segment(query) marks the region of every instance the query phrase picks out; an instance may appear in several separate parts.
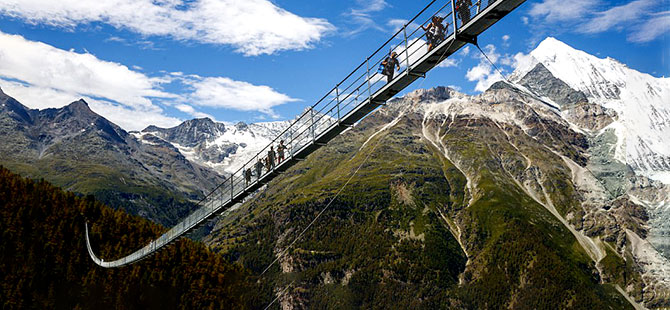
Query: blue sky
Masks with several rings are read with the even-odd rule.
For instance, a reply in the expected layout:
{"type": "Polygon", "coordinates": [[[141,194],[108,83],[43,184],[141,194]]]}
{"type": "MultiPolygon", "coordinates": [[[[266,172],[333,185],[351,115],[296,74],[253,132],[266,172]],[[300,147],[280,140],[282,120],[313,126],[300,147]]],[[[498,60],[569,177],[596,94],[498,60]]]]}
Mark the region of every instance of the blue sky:
{"type": "MultiPolygon", "coordinates": [[[[193,117],[208,117],[227,122],[252,122],[290,119],[320,98],[391,35],[399,24],[409,19],[430,1],[369,0],[312,1],[296,0],[86,0],[0,0],[0,88],[31,108],[61,107],[79,98],[85,98],[93,110],[129,130],[139,130],[151,124],[167,127],[193,117]]],[[[478,38],[480,44],[507,75],[514,70],[515,56],[528,53],[547,36],[552,36],[576,48],[601,57],[612,57],[637,70],[659,77],[670,76],[670,0],[603,1],[599,0],[529,0],[478,38]]],[[[477,93],[500,77],[482,60],[478,51],[472,46],[429,73],[428,77],[413,84],[406,91],[437,86],[451,86],[471,95],[477,93]]]]}

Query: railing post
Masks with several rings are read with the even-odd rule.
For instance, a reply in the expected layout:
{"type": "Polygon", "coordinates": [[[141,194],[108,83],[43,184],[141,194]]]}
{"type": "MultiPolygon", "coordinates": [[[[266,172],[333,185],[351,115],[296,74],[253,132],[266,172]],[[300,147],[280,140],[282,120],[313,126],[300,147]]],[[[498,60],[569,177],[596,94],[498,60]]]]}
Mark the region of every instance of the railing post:
{"type": "Polygon", "coordinates": [[[408,39],[406,29],[407,25],[406,24],[403,28],[404,39],[405,43],[406,64],[407,66],[406,70],[406,74],[409,75],[410,71],[410,67],[409,54],[408,50],[409,48],[408,39]]]}
{"type": "Polygon", "coordinates": [[[371,81],[370,71],[369,58],[366,59],[367,71],[367,75],[368,93],[368,100],[370,104],[372,99],[371,92],[371,87],[372,87],[371,83],[370,79],[371,81]]]}
{"type": "Polygon", "coordinates": [[[294,147],[293,134],[293,130],[292,126],[288,128],[289,138],[289,142],[288,144],[290,148],[290,153],[291,159],[293,159],[294,153],[294,147]]]}
{"type": "Polygon", "coordinates": [[[314,144],[315,142],[315,132],[316,130],[314,122],[314,111],[313,107],[311,108],[310,109],[310,113],[311,123],[310,130],[312,134],[313,142],[314,144]]]}
{"type": "Polygon", "coordinates": [[[341,120],[340,115],[340,106],[339,87],[339,83],[336,87],[336,101],[337,109],[338,125],[341,120]]]}
{"type": "Polygon", "coordinates": [[[455,1],[453,0],[451,0],[452,10],[452,16],[454,28],[454,35],[457,36],[457,31],[458,29],[456,15],[455,1]]]}

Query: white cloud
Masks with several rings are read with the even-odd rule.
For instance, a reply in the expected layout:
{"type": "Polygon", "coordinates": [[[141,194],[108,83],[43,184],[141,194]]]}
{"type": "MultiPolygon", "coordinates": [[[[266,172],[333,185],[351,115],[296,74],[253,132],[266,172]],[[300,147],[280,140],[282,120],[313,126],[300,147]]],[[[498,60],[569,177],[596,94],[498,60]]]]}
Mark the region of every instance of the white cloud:
{"type": "Polygon", "coordinates": [[[651,41],[669,32],[670,32],[670,11],[666,11],[655,14],[648,19],[633,32],[629,35],[628,39],[633,42],[639,42],[637,43],[647,42],[651,41]]]}
{"type": "Polygon", "coordinates": [[[510,37],[509,35],[503,35],[502,38],[503,42],[505,42],[509,41],[510,37]]]}
{"type": "Polygon", "coordinates": [[[99,60],[94,55],[86,53],[82,54],[70,51],[62,50],[40,42],[29,41],[18,35],[10,35],[0,32],[0,76],[21,81],[44,88],[56,89],[66,93],[81,94],[96,97],[101,97],[139,107],[149,108],[153,107],[150,97],[163,98],[175,98],[176,96],[160,90],[159,85],[164,81],[160,78],[151,78],[141,73],[134,71],[123,65],[116,63],[99,60]]]}
{"type": "Polygon", "coordinates": [[[197,117],[213,117],[192,109],[188,109],[184,102],[192,100],[198,105],[246,111],[259,111],[275,117],[272,107],[297,100],[278,92],[267,86],[260,86],[221,77],[211,77],[205,78],[194,75],[186,75],[180,72],[167,73],[163,76],[152,77],[129,68],[121,64],[101,60],[91,54],[62,50],[46,44],[27,40],[20,36],[0,33],[0,85],[6,93],[14,97],[28,107],[38,109],[62,107],[81,98],[88,101],[92,110],[127,130],[139,130],[149,125],[172,126],[178,124],[180,120],[166,115],[161,105],[173,105],[181,111],[197,117]],[[180,83],[194,92],[172,93],[163,90],[162,86],[169,83],[180,83]]]}
{"type": "Polygon", "coordinates": [[[656,39],[666,33],[670,32],[669,22],[670,11],[656,0],[636,0],[620,5],[607,8],[608,3],[597,0],[544,0],[543,2],[534,4],[528,14],[533,18],[533,25],[535,32],[539,34],[544,32],[543,28],[550,29],[560,28],[579,33],[595,34],[613,30],[618,32],[625,31],[629,33],[628,42],[648,42],[656,39]],[[659,11],[665,9],[667,11],[659,11]]]}
{"type": "Polygon", "coordinates": [[[527,72],[531,70],[538,62],[532,55],[519,52],[513,57],[514,61],[512,65],[513,69],[516,71],[523,72],[527,72]]]}
{"type": "Polygon", "coordinates": [[[81,96],[77,96],[77,94],[60,91],[54,89],[28,85],[0,78],[0,82],[3,90],[6,94],[13,97],[26,106],[33,109],[60,108],[69,104],[81,98],[81,96]]]}
{"type": "Polygon", "coordinates": [[[384,0],[356,0],[356,1],[361,7],[357,9],[353,9],[353,11],[360,12],[377,12],[382,10],[388,7],[388,3],[384,0]]]}
{"type": "Polygon", "coordinates": [[[464,57],[469,55],[470,51],[470,46],[468,45],[464,47],[459,54],[464,57]]]}
{"type": "MultiPolygon", "coordinates": [[[[372,14],[383,10],[390,5],[384,0],[356,0],[358,7],[351,9],[343,15],[349,18],[352,24],[356,25],[355,29],[343,33],[347,36],[355,35],[368,29],[375,29],[381,31],[386,31],[383,27],[379,26],[376,20],[372,16],[372,14]]],[[[399,20],[395,20],[396,24],[399,20]]]]}
{"type": "Polygon", "coordinates": [[[587,33],[598,33],[606,31],[614,27],[626,25],[630,24],[631,21],[639,20],[653,5],[657,4],[657,1],[645,0],[636,0],[624,5],[614,7],[602,12],[596,12],[596,17],[587,22],[583,27],[579,27],[579,31],[587,33]]]}
{"type": "Polygon", "coordinates": [[[427,42],[422,39],[417,38],[415,39],[409,40],[407,50],[403,44],[397,47],[393,50],[398,54],[397,60],[398,59],[400,66],[400,71],[404,70],[407,66],[408,60],[409,55],[409,64],[412,65],[416,63],[421,57],[428,53],[428,49],[427,42]]]}
{"type": "Polygon", "coordinates": [[[150,125],[155,125],[164,128],[168,128],[176,126],[182,122],[180,119],[168,116],[164,114],[159,110],[140,110],[102,100],[97,100],[85,97],[83,99],[88,103],[91,110],[102,116],[126,130],[133,131],[138,131],[143,129],[150,125]]]}
{"type": "Polygon", "coordinates": [[[260,86],[251,84],[246,82],[236,81],[222,77],[210,77],[197,80],[186,81],[194,88],[194,92],[189,96],[190,101],[197,105],[211,107],[232,109],[242,111],[259,111],[274,116],[273,107],[298,100],[282,94],[267,86],[260,86]]]}
{"type": "Polygon", "coordinates": [[[462,88],[460,86],[454,85],[448,85],[447,87],[460,92],[461,90],[462,92],[462,88]]]}
{"type": "Polygon", "coordinates": [[[573,21],[582,18],[595,9],[599,4],[598,0],[545,0],[539,3],[534,3],[531,7],[529,13],[532,17],[541,18],[549,22],[573,21]]]}
{"type": "MultiPolygon", "coordinates": [[[[503,76],[496,70],[494,68],[483,55],[478,55],[480,62],[476,66],[469,69],[466,74],[466,79],[472,82],[476,81],[475,91],[482,92],[486,90],[497,81],[503,80],[503,76]]],[[[496,63],[501,59],[501,55],[496,50],[494,45],[489,44],[484,49],[491,62],[496,63]]]]}
{"type": "Polygon", "coordinates": [[[195,110],[196,109],[191,106],[186,104],[179,104],[174,107],[176,108],[180,111],[188,114],[194,117],[199,118],[209,118],[213,120],[217,120],[211,115],[195,110]]]}
{"type": "Polygon", "coordinates": [[[182,120],[164,115],[161,110],[154,110],[134,109],[130,107],[124,106],[107,101],[94,99],[80,94],[66,92],[59,90],[30,85],[6,80],[0,78],[0,82],[5,93],[13,97],[26,106],[33,109],[60,108],[80,99],[84,99],[88,103],[91,110],[123,128],[130,131],[137,131],[145,128],[149,125],[154,125],[167,128],[180,124],[182,120]]]}
{"type": "Polygon", "coordinates": [[[442,61],[437,67],[442,68],[457,67],[460,63],[461,61],[462,60],[451,57],[453,58],[447,58],[442,61]]]}
{"type": "MultiPolygon", "coordinates": [[[[393,33],[395,33],[404,27],[408,22],[408,20],[404,19],[392,19],[387,22],[387,24],[391,29],[393,33]]],[[[417,29],[421,26],[414,22],[413,22],[409,24],[407,29],[408,33],[417,29]]]]}
{"type": "MultiPolygon", "coordinates": [[[[279,7],[267,0],[196,0],[192,1],[174,0],[112,0],[98,1],[64,0],[59,1],[45,0],[4,0],[0,10],[0,14],[21,19],[27,22],[71,29],[81,25],[97,22],[105,23],[120,29],[125,29],[147,36],[165,36],[180,40],[189,40],[203,43],[232,45],[237,52],[247,55],[271,54],[282,50],[300,50],[310,48],[327,34],[336,28],[325,19],[300,17],[279,7]]],[[[370,8],[374,8],[380,4],[371,3],[370,8]]]]}

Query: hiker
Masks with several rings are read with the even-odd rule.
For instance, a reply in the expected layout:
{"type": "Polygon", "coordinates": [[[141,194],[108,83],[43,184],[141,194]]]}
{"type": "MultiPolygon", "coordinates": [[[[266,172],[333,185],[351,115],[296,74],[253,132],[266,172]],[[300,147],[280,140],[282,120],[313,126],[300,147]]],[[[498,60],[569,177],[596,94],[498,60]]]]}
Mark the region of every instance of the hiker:
{"type": "Polygon", "coordinates": [[[252,172],[250,168],[246,168],[244,171],[245,183],[246,186],[248,186],[251,181],[252,172]]]}
{"type": "Polygon", "coordinates": [[[399,62],[397,59],[397,54],[396,52],[392,52],[382,63],[383,69],[384,67],[382,74],[387,76],[387,83],[390,83],[393,79],[396,68],[396,66],[398,70],[400,69],[399,62]]]}
{"type": "Polygon", "coordinates": [[[425,28],[422,24],[421,28],[426,32],[426,36],[429,42],[428,49],[428,53],[436,46],[444,40],[448,27],[448,23],[446,27],[443,24],[444,18],[437,16],[433,16],[431,22],[425,28]]]}
{"type": "Polygon", "coordinates": [[[277,148],[278,158],[278,163],[281,163],[284,159],[284,158],[286,147],[284,144],[284,140],[281,140],[277,148]]]}
{"type": "Polygon", "coordinates": [[[268,166],[269,170],[274,169],[275,165],[275,162],[276,154],[273,146],[270,146],[270,150],[268,152],[268,162],[270,167],[269,168],[268,166]]]}
{"type": "Polygon", "coordinates": [[[456,3],[456,10],[461,21],[461,27],[470,21],[470,8],[472,5],[471,0],[457,0],[456,3]]]}
{"type": "Polygon", "coordinates": [[[256,164],[255,165],[256,175],[259,180],[262,175],[262,170],[264,166],[264,165],[261,158],[258,158],[258,160],[256,164]]]}

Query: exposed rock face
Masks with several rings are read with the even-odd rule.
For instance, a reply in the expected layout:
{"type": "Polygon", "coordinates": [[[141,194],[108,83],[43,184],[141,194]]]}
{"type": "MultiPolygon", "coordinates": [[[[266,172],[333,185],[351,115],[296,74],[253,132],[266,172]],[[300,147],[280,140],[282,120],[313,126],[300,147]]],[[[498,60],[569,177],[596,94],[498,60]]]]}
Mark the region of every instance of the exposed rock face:
{"type": "Polygon", "coordinates": [[[146,132],[153,133],[168,141],[179,144],[186,147],[193,147],[205,141],[211,141],[223,134],[226,130],[225,125],[221,123],[216,123],[208,118],[204,118],[200,119],[194,119],[186,121],[176,127],[165,129],[154,126],[149,126],[141,132],[146,132]]]}
{"type": "Polygon", "coordinates": [[[587,97],[583,92],[575,90],[567,84],[553,75],[542,63],[539,63],[517,82],[538,96],[550,99],[561,110],[563,115],[567,120],[581,128],[591,131],[598,131],[611,124],[616,116],[617,113],[600,105],[590,103],[587,97]]]}
{"type": "Polygon", "coordinates": [[[215,122],[210,119],[206,118],[186,121],[178,126],[166,129],[153,126],[149,126],[140,133],[133,133],[141,141],[148,141],[157,137],[173,145],[181,151],[188,159],[194,163],[208,167],[222,175],[226,175],[233,172],[265,147],[289,125],[289,121],[248,124],[241,122],[234,125],[229,125],[215,122]]]}
{"type": "Polygon", "coordinates": [[[60,109],[30,110],[6,94],[0,94],[0,136],[4,142],[0,145],[0,163],[21,174],[36,178],[43,178],[66,189],[85,194],[92,194],[111,206],[124,209],[133,214],[137,214],[162,224],[172,225],[194,208],[193,202],[223,180],[215,173],[190,162],[173,146],[159,139],[154,139],[149,143],[141,143],[122,129],[89,109],[87,102],[80,100],[60,109]]]}
{"type": "Polygon", "coordinates": [[[616,117],[616,112],[615,112],[600,105],[583,102],[583,103],[575,105],[564,110],[565,118],[572,123],[582,128],[593,132],[602,130],[604,128],[613,123],[616,117]]]}
{"type": "Polygon", "coordinates": [[[548,97],[558,104],[561,109],[582,103],[587,103],[588,99],[584,93],[573,89],[567,84],[561,80],[553,76],[551,72],[542,64],[538,63],[535,67],[524,76],[518,83],[532,90],[536,95],[548,97]]]}

